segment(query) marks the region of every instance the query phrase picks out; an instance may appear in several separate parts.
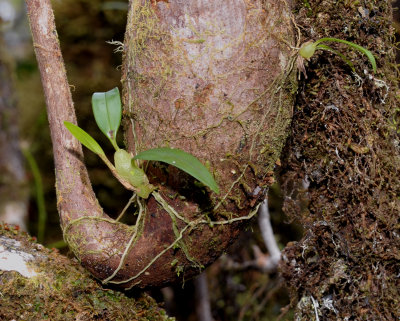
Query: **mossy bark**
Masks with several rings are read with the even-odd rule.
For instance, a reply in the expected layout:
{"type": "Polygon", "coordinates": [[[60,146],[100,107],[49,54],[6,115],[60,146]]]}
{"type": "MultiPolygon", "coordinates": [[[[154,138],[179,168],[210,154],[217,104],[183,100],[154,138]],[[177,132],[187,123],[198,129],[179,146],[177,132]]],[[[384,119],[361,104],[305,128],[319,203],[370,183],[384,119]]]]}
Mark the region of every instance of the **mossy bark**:
{"type": "Polygon", "coordinates": [[[169,145],[192,153],[210,167],[221,187],[220,196],[212,193],[189,177],[172,167],[153,164],[147,168],[150,181],[159,188],[148,200],[141,200],[138,204],[140,211],[135,226],[128,226],[112,219],[102,210],[91,188],[87,171],[82,162],[82,149],[79,143],[63,126],[64,121],[77,123],[58,40],[50,0],[27,0],[27,4],[36,54],[44,88],[52,138],[56,170],[57,202],[65,240],[85,267],[105,283],[116,284],[123,288],[161,286],[198,273],[206,265],[211,263],[234,239],[240,231],[240,222],[248,220],[257,213],[258,205],[273,180],[272,172],[287,134],[287,128],[291,118],[294,78],[293,68],[291,16],[286,1],[255,1],[251,3],[238,0],[221,7],[217,1],[180,2],[131,1],[124,50],[124,96],[126,121],[128,147],[134,152],[146,148],[169,145]]]}
{"type": "MultiPolygon", "coordinates": [[[[273,179],[273,170],[287,136],[287,129],[290,122],[295,84],[293,69],[294,60],[290,46],[294,42],[289,9],[285,1],[231,1],[222,5],[217,1],[135,1],[130,1],[127,30],[124,45],[123,83],[124,93],[126,141],[133,154],[150,148],[163,147],[179,148],[194,155],[209,167],[220,187],[220,195],[213,193],[176,168],[158,163],[146,164],[149,181],[158,188],[159,197],[149,197],[143,232],[136,242],[127,264],[126,270],[142,266],[180,237],[179,243],[150,266],[141,279],[144,284],[160,285],[177,279],[177,275],[191,276],[216,259],[238,235],[248,214],[256,214],[258,206],[273,179]],[[134,260],[148,244],[148,239],[152,240],[151,249],[141,263],[134,260]],[[161,277],[157,271],[164,271],[161,277]]],[[[119,278],[125,278],[123,268],[119,278]]]]}
{"type": "Polygon", "coordinates": [[[390,4],[386,1],[361,2],[321,0],[317,1],[298,1],[295,10],[296,21],[302,31],[302,42],[327,37],[334,37],[354,42],[372,51],[377,59],[378,69],[374,75],[366,57],[341,45],[332,45],[351,59],[356,69],[354,74],[339,56],[326,52],[318,51],[306,66],[307,78],[300,83],[291,136],[286,149],[286,167],[283,173],[283,185],[286,195],[285,209],[288,215],[299,220],[306,227],[306,233],[302,240],[289,245],[283,253],[282,271],[292,292],[293,303],[296,307],[296,320],[397,320],[400,314],[400,286],[399,279],[400,257],[399,219],[400,215],[400,173],[398,73],[395,63],[395,53],[390,4]]]}
{"type": "Polygon", "coordinates": [[[55,250],[50,250],[37,243],[26,234],[19,231],[11,226],[0,224],[0,290],[1,294],[0,307],[0,319],[5,321],[10,320],[46,320],[58,321],[79,320],[83,321],[100,320],[108,321],[141,320],[171,320],[152,298],[144,293],[138,294],[129,298],[120,292],[102,288],[79,264],[61,255],[55,250]]]}

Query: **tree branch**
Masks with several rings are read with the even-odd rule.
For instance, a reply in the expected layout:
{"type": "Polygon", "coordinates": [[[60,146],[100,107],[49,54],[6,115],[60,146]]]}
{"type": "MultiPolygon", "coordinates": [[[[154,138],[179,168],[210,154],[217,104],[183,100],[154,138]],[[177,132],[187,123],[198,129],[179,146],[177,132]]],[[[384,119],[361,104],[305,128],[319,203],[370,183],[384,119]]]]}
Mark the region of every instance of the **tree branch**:
{"type": "Polygon", "coordinates": [[[125,288],[163,285],[177,280],[181,270],[186,278],[198,273],[201,267],[212,263],[241,231],[238,224],[256,214],[259,202],[264,196],[261,191],[270,183],[268,174],[280,152],[285,139],[290,118],[293,95],[286,83],[294,78],[291,50],[281,38],[291,39],[291,28],[286,1],[270,1],[275,14],[267,14],[260,2],[257,9],[241,1],[235,1],[222,9],[215,0],[189,1],[183,6],[176,0],[171,0],[168,7],[162,3],[140,0],[131,0],[127,31],[125,42],[124,88],[126,114],[137,113],[135,138],[141,142],[137,148],[160,147],[170,140],[176,148],[184,149],[205,161],[209,159],[210,167],[218,178],[222,191],[220,195],[210,193],[190,182],[175,169],[169,169],[167,183],[161,171],[149,174],[158,186],[160,198],[151,197],[140,207],[143,212],[135,226],[130,227],[109,218],[100,207],[91,188],[87,171],[84,165],[81,146],[64,127],[63,121],[77,122],[55,28],[50,0],[26,0],[35,48],[45,94],[54,152],[56,172],[57,201],[65,239],[82,264],[98,278],[125,288]],[[190,40],[179,36],[193,32],[193,21],[185,18],[197,13],[196,27],[205,34],[190,40]],[[206,63],[187,60],[198,50],[205,51],[200,56],[206,63]],[[132,93],[144,101],[136,109],[130,99],[132,93]],[[182,32],[177,35],[174,23],[185,20],[182,32]],[[188,111],[181,96],[193,99],[188,105],[193,111],[188,111]],[[211,33],[205,29],[215,25],[216,14],[219,25],[211,33]],[[205,210],[214,220],[206,220],[201,216],[205,210]],[[264,23],[274,25],[273,32],[265,29],[264,23]],[[183,184],[190,194],[180,195],[183,184]],[[167,44],[174,36],[176,43],[172,46],[167,44]],[[158,38],[166,41],[161,49],[158,38]],[[178,111],[189,113],[175,117],[178,111]],[[207,70],[215,67],[215,74],[207,70]]]}
{"type": "Polygon", "coordinates": [[[89,182],[89,178],[86,168],[82,162],[83,158],[82,148],[79,142],[68,132],[63,123],[65,120],[76,124],[76,119],[74,107],[61,52],[50,1],[46,0],[27,0],[26,2],[33,40],[33,44],[41,76],[46,102],[52,142],[56,172],[56,183],[59,211],[62,225],[67,224],[69,220],[79,218],[87,209],[91,215],[102,216],[102,210],[95,201],[95,196],[89,182]]]}

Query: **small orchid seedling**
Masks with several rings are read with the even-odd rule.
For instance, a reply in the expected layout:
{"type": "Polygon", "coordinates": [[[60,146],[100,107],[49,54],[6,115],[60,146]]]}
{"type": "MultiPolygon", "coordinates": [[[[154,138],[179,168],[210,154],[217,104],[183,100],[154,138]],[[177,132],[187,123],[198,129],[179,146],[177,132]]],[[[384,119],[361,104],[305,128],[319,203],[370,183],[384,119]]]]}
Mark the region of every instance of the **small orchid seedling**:
{"type": "Polygon", "coordinates": [[[343,54],[332,48],[327,45],[323,44],[323,42],[337,42],[342,43],[348,45],[352,49],[359,51],[365,55],[366,55],[370,62],[372,66],[374,73],[376,73],[376,63],[375,58],[371,52],[363,47],[351,42],[344,40],[336,38],[322,38],[314,42],[307,42],[302,45],[299,50],[299,55],[305,59],[308,60],[314,55],[315,51],[319,49],[329,51],[341,57],[344,62],[348,64],[353,71],[355,71],[354,65],[352,64],[350,60],[346,58],[343,54]]]}
{"type": "Polygon", "coordinates": [[[115,88],[107,92],[94,93],[92,97],[92,106],[95,119],[98,126],[103,133],[108,138],[115,149],[114,160],[114,166],[108,159],[100,145],[89,134],[79,127],[64,120],[64,124],[71,134],[90,150],[98,155],[105,163],[109,168],[113,174],[121,183],[126,188],[133,191],[140,197],[147,199],[156,188],[149,181],[144,171],[136,165],[135,159],[154,161],[159,161],[167,163],[176,167],[186,172],[208,187],[216,193],[219,193],[219,188],[213,177],[206,167],[194,156],[182,150],[166,147],[153,149],[142,152],[133,157],[125,150],[119,148],[116,139],[122,116],[122,111],[120,95],[118,88],[115,88]]]}

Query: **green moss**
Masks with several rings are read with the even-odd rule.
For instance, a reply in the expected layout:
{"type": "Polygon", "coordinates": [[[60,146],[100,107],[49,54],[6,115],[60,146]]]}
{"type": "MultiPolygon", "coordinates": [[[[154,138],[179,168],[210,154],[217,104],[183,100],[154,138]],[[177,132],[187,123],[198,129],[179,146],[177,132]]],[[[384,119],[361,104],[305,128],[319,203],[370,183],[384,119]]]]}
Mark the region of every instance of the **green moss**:
{"type": "Polygon", "coordinates": [[[40,320],[47,319],[56,321],[61,320],[138,320],[169,320],[164,311],[159,308],[153,299],[143,293],[131,299],[119,292],[102,288],[81,266],[60,255],[32,242],[29,236],[25,234],[14,233],[15,231],[4,225],[0,224],[0,236],[14,239],[21,243],[24,251],[38,258],[34,266],[38,275],[31,278],[25,278],[17,272],[9,272],[3,271],[0,275],[0,290],[1,294],[0,307],[0,319],[5,320],[19,319],[24,320],[40,320]]]}
{"type": "MultiPolygon", "coordinates": [[[[298,190],[295,199],[286,199],[285,207],[289,216],[300,220],[308,229],[304,239],[284,249],[287,261],[282,267],[283,273],[292,291],[293,298],[299,299],[296,315],[297,320],[309,320],[315,316],[310,294],[320,303],[328,295],[334,294],[332,303],[337,312],[319,309],[320,317],[327,319],[343,319],[347,317],[394,319],[400,313],[397,275],[393,267],[399,265],[399,243],[389,236],[395,232],[400,210],[400,204],[396,198],[400,191],[400,177],[397,173],[400,165],[400,159],[393,142],[396,136],[392,124],[394,118],[398,124],[399,115],[395,108],[400,104],[394,90],[386,90],[398,86],[397,71],[391,66],[394,59],[390,20],[391,10],[385,1],[368,2],[368,11],[374,13],[374,17],[360,17],[358,10],[367,9],[354,3],[326,0],[309,4],[315,16],[309,17],[301,2],[297,3],[297,21],[302,27],[302,35],[305,41],[314,37],[333,37],[350,40],[372,50],[378,62],[378,69],[375,75],[364,74],[364,70],[370,70],[368,59],[351,52],[345,54],[351,56],[358,75],[351,74],[351,69],[336,56],[324,53],[312,58],[306,69],[308,77],[302,81],[303,92],[298,97],[292,134],[287,149],[284,185],[295,177],[300,185],[305,176],[311,183],[307,191],[298,190]],[[384,286],[380,275],[385,275],[384,286]],[[307,209],[299,210],[308,205],[307,209]]],[[[288,196],[293,191],[287,190],[288,196]]]]}

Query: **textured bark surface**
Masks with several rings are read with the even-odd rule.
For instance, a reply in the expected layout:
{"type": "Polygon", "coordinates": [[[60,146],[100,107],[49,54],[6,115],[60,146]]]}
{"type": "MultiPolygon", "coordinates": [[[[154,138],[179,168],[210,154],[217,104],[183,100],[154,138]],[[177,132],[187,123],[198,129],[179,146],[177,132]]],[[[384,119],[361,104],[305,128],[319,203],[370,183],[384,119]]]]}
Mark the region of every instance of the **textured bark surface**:
{"type": "Polygon", "coordinates": [[[272,172],[285,139],[291,116],[293,89],[293,61],[288,44],[292,39],[289,10],[284,1],[228,1],[221,9],[218,1],[171,1],[167,2],[131,1],[125,45],[124,82],[125,121],[129,148],[136,151],[154,147],[168,146],[180,148],[195,155],[211,169],[222,191],[219,195],[214,194],[177,169],[155,163],[148,167],[149,178],[160,190],[143,205],[143,212],[135,226],[128,226],[110,219],[99,206],[91,188],[86,170],[82,162],[81,146],[64,128],[63,121],[76,122],[71,97],[59,48],[49,1],[27,1],[35,49],[44,85],[55,158],[58,205],[65,239],[84,266],[98,278],[128,288],[135,286],[160,286],[197,273],[206,265],[216,259],[240,231],[239,222],[255,214],[268,186],[273,182],[272,172]]]}
{"type": "Polygon", "coordinates": [[[54,155],[56,174],[57,202],[62,226],[64,230],[64,237],[76,246],[75,250],[90,251],[96,253],[87,264],[93,269],[99,266],[109,271],[113,268],[108,266],[108,258],[114,253],[121,253],[129,240],[129,227],[113,221],[106,216],[98,203],[91,187],[88,174],[83,162],[82,146],[68,131],[63,124],[64,120],[76,123],[76,118],[68,82],[54,24],[54,17],[51,7],[50,1],[35,1],[26,1],[28,10],[33,39],[33,43],[41,75],[45,95],[54,155]],[[68,225],[73,220],[85,223],[72,226],[68,225]],[[104,249],[104,253],[100,250],[104,249]]]}
{"type": "Polygon", "coordinates": [[[0,221],[4,221],[11,224],[18,224],[22,229],[26,230],[27,209],[28,195],[29,191],[25,173],[23,158],[19,145],[18,112],[13,86],[13,70],[11,57],[8,56],[4,50],[5,46],[1,31],[0,33],[0,131],[0,221]]]}
{"type": "MultiPolygon", "coordinates": [[[[285,83],[291,69],[288,45],[283,41],[292,41],[289,9],[284,1],[237,1],[221,2],[212,1],[171,1],[167,2],[132,1],[124,46],[125,51],[123,77],[128,147],[135,153],[146,149],[166,146],[183,149],[199,158],[203,163],[208,164],[222,191],[217,195],[194,183],[190,177],[172,167],[151,163],[148,172],[153,184],[160,186],[160,193],[167,203],[190,222],[207,217],[215,221],[243,216],[254,210],[263,198],[267,187],[273,181],[272,172],[286,136],[286,130],[291,114],[291,96],[285,83]]],[[[189,252],[178,251],[167,253],[152,267],[156,271],[178,259],[178,266],[188,273],[199,267],[195,263],[206,265],[213,261],[240,232],[240,223],[223,225],[211,228],[205,224],[197,226],[182,242],[189,252]],[[195,262],[189,262],[187,253],[195,262]]],[[[152,244],[155,254],[176,239],[175,229],[181,229],[187,224],[177,219],[175,223],[165,210],[151,198],[149,203],[146,229],[136,245],[142,247],[141,243],[148,239],[147,234],[163,228],[163,234],[152,244]]],[[[165,276],[169,275],[171,280],[176,276],[176,265],[163,270],[165,276]]],[[[149,270],[149,278],[154,278],[153,272],[149,270]]]]}

